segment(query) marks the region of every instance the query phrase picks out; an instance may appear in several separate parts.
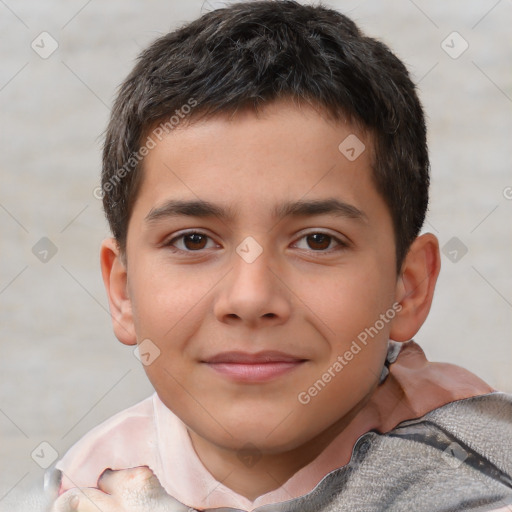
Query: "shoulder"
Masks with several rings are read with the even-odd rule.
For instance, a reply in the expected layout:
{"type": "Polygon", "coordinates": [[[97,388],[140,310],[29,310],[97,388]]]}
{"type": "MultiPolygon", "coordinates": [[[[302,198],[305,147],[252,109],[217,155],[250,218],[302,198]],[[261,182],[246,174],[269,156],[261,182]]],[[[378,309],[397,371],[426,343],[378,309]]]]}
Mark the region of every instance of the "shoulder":
{"type": "Polygon", "coordinates": [[[453,437],[453,441],[459,443],[464,450],[468,452],[468,459],[472,452],[478,453],[493,465],[512,476],[512,395],[497,391],[491,393],[452,402],[430,412],[423,417],[422,422],[431,423],[436,426],[439,431],[453,437]]]}
{"type": "MultiPolygon", "coordinates": [[[[475,512],[493,511],[512,503],[512,395],[500,392],[494,392],[449,403],[431,411],[420,418],[404,421],[391,431],[385,434],[372,431],[361,436],[355,444],[350,464],[329,474],[318,486],[316,499],[329,497],[329,503],[319,510],[330,512],[348,507],[353,512],[392,510],[396,512],[421,512],[470,510],[475,512]]],[[[308,498],[315,502],[315,492],[308,498]]]]}
{"type": "Polygon", "coordinates": [[[154,422],[156,393],[142,401],[116,414],[91,430],[72,446],[58,462],[55,467],[63,473],[61,492],[73,487],[95,487],[99,476],[105,468],[118,469],[136,466],[153,464],[153,456],[155,449],[154,422]]]}
{"type": "MultiPolygon", "coordinates": [[[[495,510],[512,503],[512,395],[498,391],[455,401],[431,411],[420,418],[403,422],[390,432],[384,444],[394,448],[395,454],[400,454],[396,467],[408,459],[410,473],[415,476],[409,487],[402,487],[402,493],[397,499],[397,505],[414,499],[429,500],[430,506],[442,508],[450,504],[450,510],[495,510]]],[[[404,479],[408,476],[398,469],[404,479]]],[[[396,482],[399,489],[402,482],[396,482]]]]}
{"type": "Polygon", "coordinates": [[[449,419],[453,420],[454,417],[460,417],[469,414],[477,420],[492,417],[494,421],[508,429],[512,420],[512,394],[499,391],[492,391],[494,392],[475,396],[451,402],[426,414],[425,417],[435,418],[435,420],[445,422],[449,419]]]}

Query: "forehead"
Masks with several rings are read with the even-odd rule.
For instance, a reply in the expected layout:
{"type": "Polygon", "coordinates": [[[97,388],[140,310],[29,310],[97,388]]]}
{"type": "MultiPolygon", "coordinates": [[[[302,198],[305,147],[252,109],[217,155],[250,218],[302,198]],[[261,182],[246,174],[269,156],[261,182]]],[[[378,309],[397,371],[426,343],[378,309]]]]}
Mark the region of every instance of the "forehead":
{"type": "Polygon", "coordinates": [[[370,134],[351,124],[329,119],[320,110],[307,105],[298,106],[289,101],[281,101],[270,104],[257,113],[245,110],[233,115],[220,115],[187,123],[186,118],[181,126],[154,139],[156,143],[144,160],[142,185],[137,198],[157,205],[171,193],[184,197],[220,202],[230,200],[232,207],[257,202],[275,210],[277,199],[313,198],[328,195],[342,196],[346,200],[356,201],[356,196],[378,195],[371,178],[372,142],[370,134]]]}

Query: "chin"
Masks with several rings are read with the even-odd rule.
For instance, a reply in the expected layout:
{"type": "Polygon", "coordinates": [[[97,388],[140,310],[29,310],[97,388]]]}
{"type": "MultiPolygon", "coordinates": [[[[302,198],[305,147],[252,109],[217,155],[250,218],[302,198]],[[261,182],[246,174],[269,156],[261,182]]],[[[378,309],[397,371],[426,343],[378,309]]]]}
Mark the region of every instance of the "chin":
{"type": "Polygon", "coordinates": [[[224,448],[237,451],[249,447],[256,449],[262,454],[274,455],[287,452],[295,449],[311,440],[318,433],[311,430],[311,424],[308,431],[296,430],[300,423],[293,421],[289,423],[286,421],[279,425],[279,421],[262,424],[253,422],[246,424],[239,424],[235,427],[232,427],[232,431],[237,433],[235,437],[223,436],[222,440],[216,440],[217,445],[220,441],[224,448]]]}

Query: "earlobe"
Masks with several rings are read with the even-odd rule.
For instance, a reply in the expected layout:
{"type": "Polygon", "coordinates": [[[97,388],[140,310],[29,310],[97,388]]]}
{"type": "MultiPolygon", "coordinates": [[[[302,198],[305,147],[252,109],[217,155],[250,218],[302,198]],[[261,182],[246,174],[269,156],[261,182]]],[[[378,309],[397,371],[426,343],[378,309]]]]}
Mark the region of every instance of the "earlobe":
{"type": "Polygon", "coordinates": [[[114,238],[107,238],[102,243],[100,251],[100,259],[102,275],[109,302],[110,312],[113,324],[113,329],[116,336],[123,344],[130,345],[136,345],[136,337],[133,319],[132,307],[127,285],[127,272],[126,265],[121,254],[117,243],[114,238]]]}
{"type": "Polygon", "coordinates": [[[428,233],[418,237],[411,245],[404,262],[401,273],[397,281],[397,285],[395,294],[396,300],[401,306],[400,312],[393,320],[390,332],[390,338],[396,341],[408,341],[417,333],[429,313],[436,283],[440,269],[440,263],[439,244],[437,238],[432,234],[428,233]]]}

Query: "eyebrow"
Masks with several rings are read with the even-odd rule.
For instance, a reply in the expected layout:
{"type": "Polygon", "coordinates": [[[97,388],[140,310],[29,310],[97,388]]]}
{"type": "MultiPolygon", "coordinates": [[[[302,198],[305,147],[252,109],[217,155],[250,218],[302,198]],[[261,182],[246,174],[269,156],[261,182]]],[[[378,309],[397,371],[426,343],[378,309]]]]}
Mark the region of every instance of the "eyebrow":
{"type": "MultiPolygon", "coordinates": [[[[352,205],[334,198],[318,200],[302,200],[287,202],[276,206],[272,212],[274,218],[278,218],[323,215],[331,215],[363,221],[369,220],[367,216],[363,211],[352,205]]],[[[223,220],[232,220],[235,216],[235,211],[204,200],[180,200],[170,199],[160,206],[151,209],[145,218],[146,223],[151,224],[162,219],[183,216],[206,218],[217,217],[223,220]]]]}

